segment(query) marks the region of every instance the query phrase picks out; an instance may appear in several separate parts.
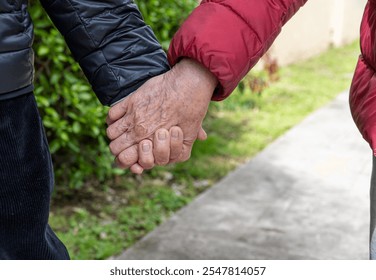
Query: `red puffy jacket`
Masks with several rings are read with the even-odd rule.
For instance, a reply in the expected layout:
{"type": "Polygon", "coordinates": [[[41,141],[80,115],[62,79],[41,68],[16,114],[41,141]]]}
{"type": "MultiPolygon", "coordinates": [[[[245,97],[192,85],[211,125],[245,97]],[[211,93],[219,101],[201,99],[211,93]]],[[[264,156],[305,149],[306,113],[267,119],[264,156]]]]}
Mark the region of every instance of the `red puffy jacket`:
{"type": "MultiPolygon", "coordinates": [[[[308,1],[305,0],[203,0],[184,23],[173,38],[168,54],[170,64],[174,65],[183,57],[190,57],[200,62],[216,76],[219,82],[219,86],[213,96],[213,100],[221,100],[230,95],[240,81],[257,62],[271,45],[285,23],[308,1]]],[[[362,55],[360,56],[350,92],[350,105],[354,120],[363,136],[370,144],[376,155],[376,148],[376,40],[376,0],[369,0],[365,12],[361,28],[361,45],[362,55]]]]}
{"type": "Polygon", "coordinates": [[[350,91],[350,108],[355,122],[364,138],[370,145],[375,155],[376,155],[376,79],[375,75],[376,63],[376,43],[375,39],[376,33],[376,0],[369,0],[366,7],[361,26],[361,55],[359,58],[353,79],[350,91]]]}

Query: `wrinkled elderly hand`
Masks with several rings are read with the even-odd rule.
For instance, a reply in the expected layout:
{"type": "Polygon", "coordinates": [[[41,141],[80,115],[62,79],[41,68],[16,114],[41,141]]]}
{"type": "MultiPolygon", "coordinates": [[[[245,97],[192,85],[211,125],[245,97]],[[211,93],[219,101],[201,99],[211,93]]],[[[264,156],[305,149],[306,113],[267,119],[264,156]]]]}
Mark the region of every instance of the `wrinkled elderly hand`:
{"type": "Polygon", "coordinates": [[[217,84],[216,77],[200,64],[190,59],[184,59],[168,72],[149,80],[133,94],[110,109],[107,121],[108,125],[107,134],[111,141],[110,150],[115,157],[118,165],[123,168],[130,168],[135,173],[139,173],[144,169],[151,169],[155,164],[162,165],[172,162],[185,161],[189,159],[194,141],[198,138],[204,139],[206,135],[201,126],[207,111],[212,94],[217,84]]]}

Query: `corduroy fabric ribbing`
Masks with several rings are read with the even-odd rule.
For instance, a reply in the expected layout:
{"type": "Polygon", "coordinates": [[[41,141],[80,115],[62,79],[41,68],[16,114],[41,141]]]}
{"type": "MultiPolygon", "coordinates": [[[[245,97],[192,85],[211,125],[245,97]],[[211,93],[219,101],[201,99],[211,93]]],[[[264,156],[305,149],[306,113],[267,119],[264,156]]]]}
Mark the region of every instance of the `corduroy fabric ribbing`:
{"type": "Polygon", "coordinates": [[[52,162],[46,138],[33,93],[8,100],[0,101],[0,259],[24,260],[35,259],[70,259],[67,250],[48,225],[49,209],[50,200],[54,182],[52,162]]]}

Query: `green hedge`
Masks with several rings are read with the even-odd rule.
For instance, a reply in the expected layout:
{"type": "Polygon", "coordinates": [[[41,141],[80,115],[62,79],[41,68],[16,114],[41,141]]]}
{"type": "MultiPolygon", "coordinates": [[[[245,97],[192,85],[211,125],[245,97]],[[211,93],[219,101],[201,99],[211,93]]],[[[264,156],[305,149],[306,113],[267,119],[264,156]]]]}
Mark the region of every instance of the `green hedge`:
{"type": "MultiPolygon", "coordinates": [[[[108,109],[103,107],[96,98],[79,67],[74,61],[61,35],[53,26],[37,0],[30,0],[30,11],[35,27],[35,34],[34,47],[36,55],[36,61],[35,92],[40,112],[42,116],[54,161],[56,181],[58,185],[62,185],[72,188],[78,188],[89,182],[102,183],[115,174],[119,174],[119,170],[114,169],[112,165],[112,157],[109,152],[107,139],[105,133],[105,119],[108,109]]],[[[170,39],[183,20],[196,4],[195,0],[180,1],[160,0],[152,0],[148,1],[137,1],[147,23],[151,25],[164,48],[168,47],[170,39]]]]}
{"type": "Polygon", "coordinates": [[[161,43],[165,50],[168,48],[170,40],[181,24],[187,16],[194,8],[197,4],[197,0],[184,0],[180,1],[172,0],[148,0],[146,1],[140,0],[135,1],[138,5],[144,17],[146,22],[152,27],[157,37],[161,43]]]}

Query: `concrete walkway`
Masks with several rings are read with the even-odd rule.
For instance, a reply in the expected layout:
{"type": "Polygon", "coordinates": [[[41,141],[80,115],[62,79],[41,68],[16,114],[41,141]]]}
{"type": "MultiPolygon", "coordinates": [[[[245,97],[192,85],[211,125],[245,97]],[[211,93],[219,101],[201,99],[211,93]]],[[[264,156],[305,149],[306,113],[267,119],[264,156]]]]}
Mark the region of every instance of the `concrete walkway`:
{"type": "Polygon", "coordinates": [[[367,144],[363,141],[352,120],[348,108],[347,93],[343,93],[329,105],[315,112],[268,147],[249,162],[233,172],[136,244],[117,258],[120,259],[368,259],[369,219],[369,182],[372,156],[367,144]]]}

